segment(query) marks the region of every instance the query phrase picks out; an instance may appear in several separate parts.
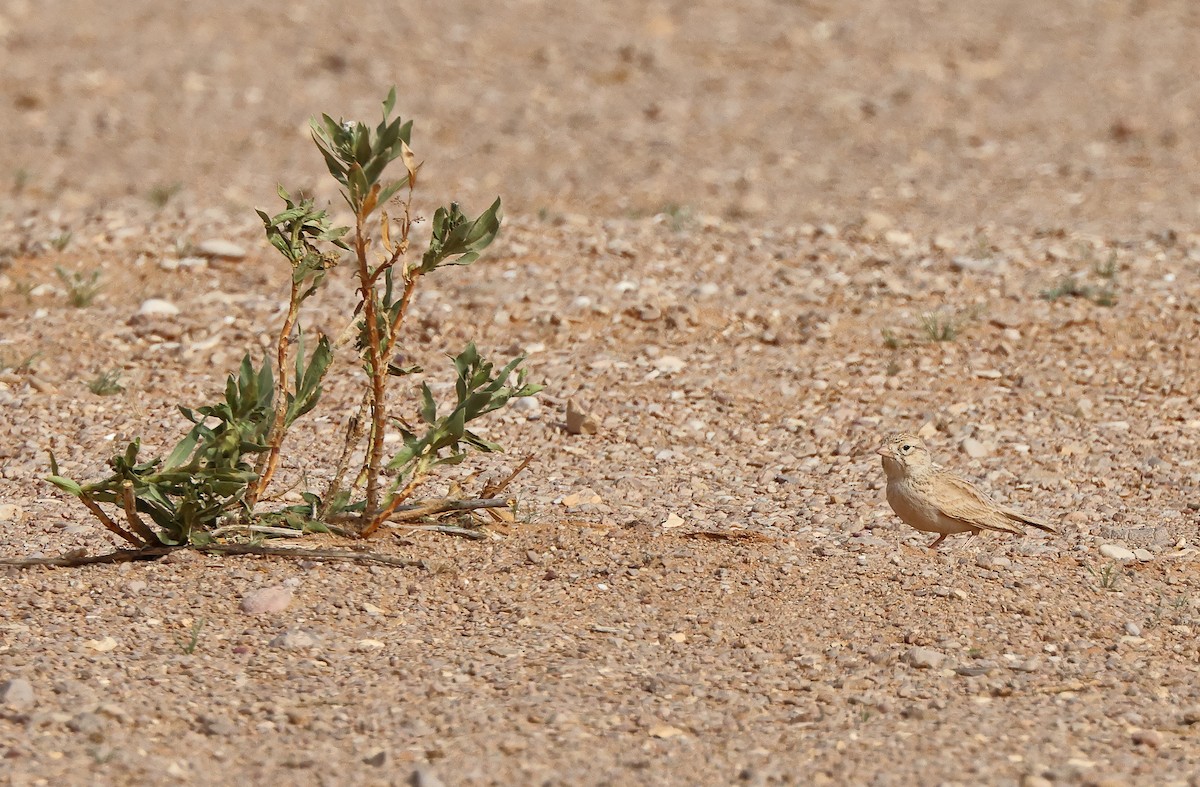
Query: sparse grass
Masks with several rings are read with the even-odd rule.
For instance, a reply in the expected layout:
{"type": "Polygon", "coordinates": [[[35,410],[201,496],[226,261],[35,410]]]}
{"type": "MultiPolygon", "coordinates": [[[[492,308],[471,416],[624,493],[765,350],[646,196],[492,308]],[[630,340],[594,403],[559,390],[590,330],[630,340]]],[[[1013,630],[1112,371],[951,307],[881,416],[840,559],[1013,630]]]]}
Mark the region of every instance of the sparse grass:
{"type": "Polygon", "coordinates": [[[928,339],[935,342],[945,342],[954,341],[958,336],[960,328],[960,323],[954,316],[936,313],[926,313],[921,315],[921,325],[928,339]]]}
{"type": "Polygon", "coordinates": [[[35,352],[23,357],[18,354],[11,354],[5,351],[0,351],[0,372],[5,372],[9,371],[18,372],[28,370],[41,353],[35,352]]]}
{"type": "Polygon", "coordinates": [[[94,394],[100,396],[108,396],[117,394],[123,392],[125,389],[121,382],[121,369],[112,369],[97,374],[97,376],[87,383],[88,389],[94,394]]]}
{"type": "Polygon", "coordinates": [[[66,286],[68,302],[75,308],[84,308],[89,307],[104,286],[100,282],[101,275],[99,271],[92,271],[89,276],[80,271],[69,272],[60,266],[55,266],[56,273],[66,286]]]}
{"type": "Polygon", "coordinates": [[[886,375],[890,377],[898,375],[901,371],[901,367],[897,360],[893,358],[889,361],[885,371],[886,375]]]}
{"type": "MultiPolygon", "coordinates": [[[[1052,288],[1041,291],[1040,297],[1048,301],[1053,302],[1066,297],[1076,297],[1086,299],[1100,306],[1107,307],[1113,306],[1117,301],[1115,290],[1112,286],[1096,287],[1085,283],[1075,276],[1062,277],[1052,288]]],[[[1110,281],[1115,277],[1115,267],[1109,269],[1110,265],[1115,266],[1115,261],[1111,261],[1101,269],[1097,269],[1097,273],[1110,281]],[[1101,273],[1102,269],[1107,275],[1101,273]]]]}
{"type": "Polygon", "coordinates": [[[73,233],[69,231],[64,231],[51,237],[49,241],[52,248],[59,252],[64,251],[70,243],[73,237],[73,233]]]}
{"type": "Polygon", "coordinates": [[[16,292],[28,303],[32,302],[33,298],[33,291],[37,286],[30,280],[22,279],[14,282],[16,292]]]}
{"type": "Polygon", "coordinates": [[[895,351],[902,349],[903,343],[891,328],[882,328],[881,333],[884,347],[890,350],[895,351]]]}
{"type": "Polygon", "coordinates": [[[1098,570],[1089,565],[1087,569],[1090,574],[1097,579],[1100,588],[1106,591],[1112,592],[1117,591],[1121,578],[1121,569],[1119,564],[1114,561],[1111,561],[1102,568],[1098,570]]]}
{"type": "Polygon", "coordinates": [[[178,182],[167,184],[157,184],[149,189],[146,195],[146,199],[157,208],[161,209],[167,205],[170,200],[182,190],[182,184],[178,182]]]}
{"type": "Polygon", "coordinates": [[[668,225],[673,231],[678,232],[682,231],[691,225],[694,219],[694,212],[689,206],[672,203],[667,203],[662,206],[658,213],[668,218],[668,225]]]}
{"type": "Polygon", "coordinates": [[[1110,252],[1108,258],[1103,262],[1098,262],[1093,268],[1094,273],[1100,278],[1111,281],[1115,279],[1118,269],[1116,252],[1110,252]]]}
{"type": "Polygon", "coordinates": [[[190,637],[186,640],[176,639],[183,653],[187,655],[193,655],[199,643],[201,633],[206,621],[203,617],[194,621],[190,629],[190,637]]]}

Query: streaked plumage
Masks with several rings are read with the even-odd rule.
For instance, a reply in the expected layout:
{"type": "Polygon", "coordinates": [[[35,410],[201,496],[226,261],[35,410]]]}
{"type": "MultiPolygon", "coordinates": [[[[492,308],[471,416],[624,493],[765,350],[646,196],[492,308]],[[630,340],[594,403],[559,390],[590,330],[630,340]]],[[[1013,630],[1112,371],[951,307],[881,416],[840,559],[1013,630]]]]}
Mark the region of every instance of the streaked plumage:
{"type": "Polygon", "coordinates": [[[1026,524],[1053,533],[1057,532],[1053,526],[997,503],[973,485],[937,465],[920,439],[908,433],[900,433],[890,438],[878,449],[887,478],[886,499],[902,521],[920,531],[940,534],[928,547],[934,550],[950,534],[966,532],[973,536],[984,529],[1022,535],[1026,524]]]}

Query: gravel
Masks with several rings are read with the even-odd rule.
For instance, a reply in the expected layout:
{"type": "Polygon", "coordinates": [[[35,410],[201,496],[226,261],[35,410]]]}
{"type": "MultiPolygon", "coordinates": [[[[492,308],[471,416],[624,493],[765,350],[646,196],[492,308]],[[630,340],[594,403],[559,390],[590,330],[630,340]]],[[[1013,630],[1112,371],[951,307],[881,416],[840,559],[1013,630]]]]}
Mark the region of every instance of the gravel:
{"type": "MultiPolygon", "coordinates": [[[[505,197],[505,228],[483,262],[429,276],[415,297],[403,362],[426,370],[396,382],[397,413],[413,423],[420,383],[444,396],[447,358],[471,339],[496,361],[524,352],[539,401],[490,415],[482,435],[509,448],[445,470],[420,496],[476,489],[536,457],[505,492],[517,501],[515,522],[490,520],[480,541],[421,531],[387,530],[367,548],[420,563],[408,568],[177,552],[161,560],[73,569],[0,567],[0,762],[13,783],[808,784],[1172,784],[1195,769],[1199,717],[1200,402],[1200,233],[1197,229],[1200,93],[1186,88],[1197,57],[1178,3],[1121,7],[949,4],[919,18],[883,4],[513,5],[455,2],[433,17],[351,3],[337,20],[303,1],[276,15],[227,4],[104,7],[67,0],[62,7],[13,2],[0,10],[6,169],[0,179],[0,549],[4,556],[51,556],[120,546],[85,510],[43,482],[51,448],[64,474],[86,481],[109,473],[109,457],[139,435],[147,456],[167,450],[188,426],[175,408],[210,403],[246,350],[261,358],[278,327],[287,276],[251,208],[277,206],[276,182],[343,213],[307,135],[305,118],[319,112],[373,119],[387,85],[398,80],[422,170],[419,215],[454,197],[470,211],[505,197]],[[899,428],[919,432],[939,458],[1004,503],[1059,524],[1057,536],[987,534],[933,554],[886,506],[876,446],[899,428]],[[71,308],[56,269],[101,273],[102,289],[88,308],[71,308]],[[125,392],[99,397],[87,383],[118,368],[125,392]],[[934,342],[922,320],[932,313],[951,319],[953,339],[934,342]],[[178,310],[137,315],[153,299],[178,310]]],[[[321,485],[357,398],[355,361],[338,359],[318,407],[288,438],[277,478],[286,505],[321,485]]],[[[305,329],[340,336],[355,285],[337,268],[304,314],[305,329]]],[[[308,535],[304,546],[351,549],[334,536],[308,535]]]]}

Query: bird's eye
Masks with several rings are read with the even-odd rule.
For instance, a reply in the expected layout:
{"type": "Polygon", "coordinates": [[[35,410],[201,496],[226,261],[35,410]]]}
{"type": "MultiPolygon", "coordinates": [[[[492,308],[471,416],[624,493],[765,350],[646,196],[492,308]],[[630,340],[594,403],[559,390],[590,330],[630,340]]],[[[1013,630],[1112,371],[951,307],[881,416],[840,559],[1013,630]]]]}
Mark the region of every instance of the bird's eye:
{"type": "Polygon", "coordinates": [[[914,447],[912,444],[904,444],[901,448],[901,452],[906,454],[911,452],[914,447]]]}

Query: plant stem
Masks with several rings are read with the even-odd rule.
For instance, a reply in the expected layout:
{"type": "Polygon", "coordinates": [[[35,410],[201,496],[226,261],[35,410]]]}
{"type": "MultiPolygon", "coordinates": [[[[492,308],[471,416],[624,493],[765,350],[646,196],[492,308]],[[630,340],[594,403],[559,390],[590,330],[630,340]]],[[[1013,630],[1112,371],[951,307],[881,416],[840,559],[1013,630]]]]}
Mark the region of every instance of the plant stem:
{"type": "Polygon", "coordinates": [[[78,497],[81,501],[106,528],[137,547],[144,547],[148,545],[128,531],[116,524],[114,520],[106,514],[94,500],[85,492],[78,497]]]}
{"type": "Polygon", "coordinates": [[[127,520],[132,530],[136,533],[150,545],[161,544],[160,540],[153,530],[146,525],[136,511],[136,503],[133,482],[126,479],[122,484],[122,501],[127,520]]]}
{"type": "Polygon", "coordinates": [[[368,391],[364,395],[358,410],[351,418],[347,426],[347,431],[342,453],[337,464],[334,476],[328,485],[323,499],[324,503],[317,519],[323,521],[328,518],[336,496],[340,492],[353,452],[363,437],[365,426],[365,416],[370,403],[370,395],[368,391]]]}
{"type": "Polygon", "coordinates": [[[246,498],[247,508],[252,511],[258,499],[268,486],[277,469],[282,445],[286,432],[285,427],[288,404],[287,400],[290,338],[298,315],[300,290],[299,284],[293,281],[289,301],[288,311],[281,328],[277,344],[277,377],[275,387],[275,410],[274,419],[270,432],[270,443],[266,456],[260,455],[256,469],[260,478],[248,492],[246,498]]]}
{"type": "Polygon", "coordinates": [[[368,537],[386,520],[390,517],[403,502],[408,499],[423,480],[426,473],[426,465],[419,459],[417,464],[414,468],[409,481],[403,488],[393,495],[388,504],[382,511],[370,516],[364,514],[364,520],[368,523],[360,532],[360,537],[368,537]]]}
{"type": "Polygon", "coordinates": [[[382,358],[377,318],[375,285],[368,265],[365,235],[363,229],[364,216],[356,216],[355,248],[359,269],[360,288],[363,301],[368,340],[368,361],[371,380],[371,424],[366,463],[366,504],[363,516],[365,522],[372,522],[377,512],[379,500],[379,478],[383,454],[383,443],[386,408],[385,396],[386,374],[382,358]]]}

